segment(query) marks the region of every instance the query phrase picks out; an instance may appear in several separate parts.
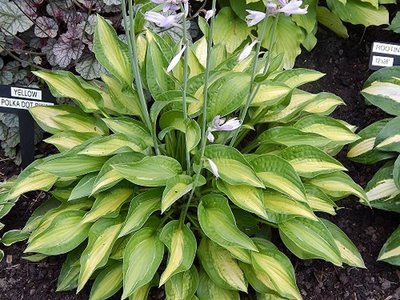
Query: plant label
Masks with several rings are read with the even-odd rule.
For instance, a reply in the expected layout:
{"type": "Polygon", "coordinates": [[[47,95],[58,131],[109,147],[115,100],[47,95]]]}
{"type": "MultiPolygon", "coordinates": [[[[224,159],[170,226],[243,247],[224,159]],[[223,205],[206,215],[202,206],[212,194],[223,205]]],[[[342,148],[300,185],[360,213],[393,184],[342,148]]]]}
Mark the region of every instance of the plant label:
{"type": "Polygon", "coordinates": [[[375,70],[379,69],[383,67],[389,67],[393,66],[400,65],[400,44],[389,43],[379,42],[374,42],[372,46],[372,51],[371,51],[369,67],[371,70],[375,70]]]}
{"type": "Polygon", "coordinates": [[[55,104],[55,98],[50,94],[48,90],[42,90],[34,88],[0,85],[0,113],[10,113],[17,114],[19,121],[20,143],[20,148],[22,159],[22,167],[24,168],[32,162],[34,158],[34,132],[35,124],[33,119],[28,110],[29,108],[37,106],[50,106],[55,104]]]}

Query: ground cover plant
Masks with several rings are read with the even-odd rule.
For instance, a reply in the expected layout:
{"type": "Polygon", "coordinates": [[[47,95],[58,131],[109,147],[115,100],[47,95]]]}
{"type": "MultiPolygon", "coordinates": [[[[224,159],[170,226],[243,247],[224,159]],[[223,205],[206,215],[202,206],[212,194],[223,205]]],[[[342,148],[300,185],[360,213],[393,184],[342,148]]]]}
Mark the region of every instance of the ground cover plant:
{"type": "MultiPolygon", "coordinates": [[[[61,153],[36,161],[21,174],[12,186],[4,187],[5,200],[14,201],[23,193],[35,190],[50,191],[52,197],[36,211],[22,230],[8,233],[8,243],[28,238],[29,260],[39,260],[47,256],[69,253],[59,276],[58,290],[81,289],[91,277],[95,279],[91,299],[105,299],[123,288],[123,298],[145,299],[150,285],[165,285],[167,298],[192,299],[196,293],[199,299],[239,298],[239,291],[248,292],[248,284],[263,297],[274,296],[298,300],[301,296],[296,286],[293,267],[288,258],[271,243],[271,235],[278,233],[288,249],[302,259],[320,258],[338,265],[347,264],[363,268],[363,262],[356,248],[341,230],[332,223],[315,215],[317,211],[335,213],[335,201],[352,193],[367,202],[366,193],[343,172],[347,170],[333,157],[344,145],[358,140],[352,126],[328,116],[343,100],[330,93],[312,94],[297,88],[302,84],[319,79],[323,74],[307,69],[282,70],[282,55],[261,54],[261,44],[256,40],[254,53],[251,45],[230,55],[212,43],[215,3],[206,16],[210,24],[204,23],[207,35],[191,46],[184,33],[181,43],[176,43],[164,29],[162,36],[146,29],[145,20],[153,22],[160,27],[181,26],[186,33],[186,3],[166,2],[152,10],[154,5],[134,7],[130,4],[130,27],[125,10],[125,28],[129,28],[127,45],[120,41],[112,27],[101,17],[97,18],[94,46],[96,58],[110,73],[102,75],[102,81],[88,82],[66,71],[39,71],[34,74],[45,80],[55,95],[73,99],[78,106],[39,107],[32,109],[32,114],[42,128],[53,135],[46,140],[57,147],[61,153]]],[[[277,13],[263,20],[264,34],[271,21],[276,22],[281,16],[277,13]]]]}
{"type": "MultiPolygon", "coordinates": [[[[362,94],[369,103],[378,107],[390,115],[394,117],[381,120],[374,123],[359,132],[362,139],[351,145],[347,156],[354,161],[366,164],[373,164],[380,161],[387,161],[376,173],[366,187],[366,194],[372,207],[400,213],[400,158],[399,154],[400,150],[399,145],[400,123],[400,106],[399,102],[400,88],[400,67],[391,67],[382,69],[372,74],[365,84],[362,94]]],[[[378,259],[396,265],[400,265],[400,226],[393,233],[384,245],[379,255],[378,259]]]]}

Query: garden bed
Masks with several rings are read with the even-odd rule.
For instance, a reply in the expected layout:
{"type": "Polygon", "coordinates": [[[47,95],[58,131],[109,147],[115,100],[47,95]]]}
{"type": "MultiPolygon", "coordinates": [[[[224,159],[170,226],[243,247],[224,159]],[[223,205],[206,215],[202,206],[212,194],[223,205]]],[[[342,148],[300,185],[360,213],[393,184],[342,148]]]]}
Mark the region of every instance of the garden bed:
{"type": "MultiPolygon", "coordinates": [[[[304,299],[383,299],[387,300],[400,299],[400,269],[385,263],[376,262],[379,251],[385,241],[398,224],[398,215],[369,208],[358,203],[356,198],[352,197],[338,203],[341,208],[334,217],[325,216],[339,226],[357,246],[364,258],[367,269],[358,269],[350,267],[334,267],[332,264],[317,260],[300,261],[282,247],[281,248],[290,258],[295,266],[298,285],[304,299]]],[[[373,41],[399,41],[399,36],[378,28],[366,29],[365,34],[362,27],[349,27],[350,40],[342,40],[323,28],[319,28],[317,47],[310,53],[304,53],[298,58],[297,66],[315,69],[328,74],[312,86],[305,87],[310,91],[327,91],[341,96],[347,105],[337,109],[334,116],[362,128],[383,117],[382,112],[375,108],[367,107],[359,93],[364,82],[369,76],[368,64],[370,47],[373,41]]],[[[88,299],[90,289],[87,287],[77,295],[73,291],[69,293],[56,293],[57,278],[64,257],[51,258],[38,263],[31,263],[21,259],[25,243],[19,243],[5,249],[5,258],[0,264],[0,300],[33,299],[88,299]]],[[[20,199],[19,203],[4,220],[6,226],[4,231],[16,228],[21,228],[33,210],[45,197],[44,193],[31,193],[20,199]]],[[[345,158],[345,154],[341,153],[338,158],[349,170],[355,181],[364,187],[377,169],[377,166],[371,167],[353,163],[345,158]]],[[[0,165],[1,179],[6,179],[18,173],[19,169],[10,160],[1,160],[0,165]]],[[[157,290],[153,294],[154,299],[165,298],[157,290]]]]}

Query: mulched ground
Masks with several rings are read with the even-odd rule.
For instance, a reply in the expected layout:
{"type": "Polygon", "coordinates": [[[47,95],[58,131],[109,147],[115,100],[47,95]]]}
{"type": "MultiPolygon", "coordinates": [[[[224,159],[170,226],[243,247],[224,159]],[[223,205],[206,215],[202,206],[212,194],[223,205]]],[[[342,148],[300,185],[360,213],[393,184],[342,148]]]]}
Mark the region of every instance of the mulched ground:
{"type": "MultiPolygon", "coordinates": [[[[298,285],[305,300],[351,299],[356,300],[391,300],[400,299],[400,269],[385,263],[376,262],[376,258],[383,243],[399,224],[400,219],[398,215],[369,208],[359,204],[355,198],[350,198],[338,203],[342,207],[335,217],[325,216],[339,226],[349,236],[359,249],[365,261],[367,269],[358,269],[350,267],[335,267],[328,263],[317,260],[302,261],[287,253],[295,266],[298,285]]],[[[325,91],[334,93],[342,97],[347,105],[341,107],[335,112],[335,116],[361,128],[383,117],[382,113],[375,108],[367,107],[359,93],[364,82],[371,73],[368,69],[369,52],[373,41],[400,41],[400,35],[396,35],[378,28],[372,28],[365,31],[359,27],[349,26],[350,40],[341,40],[327,30],[320,28],[317,35],[319,43],[312,52],[302,54],[298,60],[297,66],[311,68],[324,72],[326,76],[317,83],[306,87],[309,91],[316,92],[325,91]]],[[[9,300],[28,299],[33,300],[60,299],[64,300],[77,299],[88,299],[89,286],[76,296],[74,292],[66,293],[55,293],[57,279],[64,257],[54,257],[39,263],[30,263],[20,258],[25,244],[19,243],[5,249],[6,257],[0,265],[0,300],[9,300]]],[[[40,202],[45,194],[31,193],[22,199],[3,221],[7,224],[5,230],[22,227],[32,211],[40,202]]],[[[364,187],[378,167],[363,166],[346,160],[345,153],[340,153],[339,158],[349,170],[352,177],[364,187]]],[[[18,173],[19,169],[10,160],[0,160],[0,178],[4,179],[18,173]]],[[[163,299],[163,293],[156,291],[152,292],[152,299],[163,299]]]]}

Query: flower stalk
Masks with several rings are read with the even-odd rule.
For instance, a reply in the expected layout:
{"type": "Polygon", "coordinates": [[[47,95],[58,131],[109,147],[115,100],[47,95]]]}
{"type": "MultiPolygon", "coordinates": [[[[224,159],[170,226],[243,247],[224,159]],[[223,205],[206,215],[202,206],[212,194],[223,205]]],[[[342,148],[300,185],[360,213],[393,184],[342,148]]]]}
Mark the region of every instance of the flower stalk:
{"type": "Polygon", "coordinates": [[[214,29],[214,24],[216,5],[216,0],[212,0],[212,9],[213,13],[210,19],[210,24],[208,30],[207,52],[207,56],[205,73],[204,78],[203,101],[202,113],[201,134],[201,141],[200,152],[199,167],[196,171],[195,179],[194,180],[192,189],[188,199],[187,204],[180,217],[180,225],[182,226],[186,217],[191,201],[195,193],[199,180],[201,171],[203,167],[204,161],[204,157],[205,149],[207,142],[207,112],[208,94],[209,76],[211,64],[212,40],[214,29]]]}
{"type": "Polygon", "coordinates": [[[144,93],[138,62],[137,50],[135,34],[135,25],[133,8],[131,0],[129,0],[129,12],[131,20],[130,21],[130,28],[128,22],[128,18],[126,8],[126,0],[122,0],[122,9],[124,24],[126,29],[127,35],[127,41],[132,63],[132,68],[134,73],[135,81],[140,102],[140,106],[143,118],[146,125],[152,137],[155,151],[158,156],[160,152],[158,145],[158,141],[151,122],[144,93]]]}

